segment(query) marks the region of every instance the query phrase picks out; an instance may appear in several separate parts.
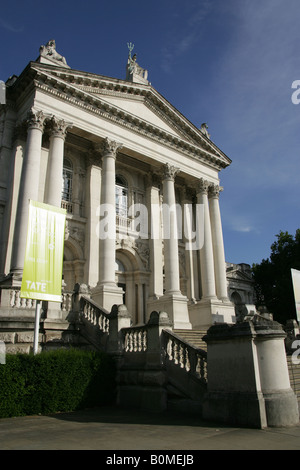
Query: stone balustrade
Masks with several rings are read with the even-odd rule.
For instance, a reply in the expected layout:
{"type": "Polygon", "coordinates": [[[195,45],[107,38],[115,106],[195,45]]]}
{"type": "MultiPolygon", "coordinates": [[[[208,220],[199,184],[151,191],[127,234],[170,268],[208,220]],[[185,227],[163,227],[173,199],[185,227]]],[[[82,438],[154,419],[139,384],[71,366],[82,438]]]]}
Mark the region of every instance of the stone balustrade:
{"type": "Polygon", "coordinates": [[[129,352],[146,352],[147,350],[147,340],[148,342],[147,328],[143,326],[142,327],[138,327],[130,328],[126,329],[124,341],[124,350],[126,353],[129,352]]]}
{"type": "Polygon", "coordinates": [[[98,328],[101,332],[109,334],[109,313],[105,311],[95,304],[92,300],[82,296],[80,300],[80,321],[86,320],[93,326],[98,328]]]}
{"type": "Polygon", "coordinates": [[[207,381],[207,355],[205,351],[196,348],[183,341],[173,333],[165,330],[163,333],[163,342],[166,353],[166,359],[196,378],[201,380],[205,385],[207,381]]]}

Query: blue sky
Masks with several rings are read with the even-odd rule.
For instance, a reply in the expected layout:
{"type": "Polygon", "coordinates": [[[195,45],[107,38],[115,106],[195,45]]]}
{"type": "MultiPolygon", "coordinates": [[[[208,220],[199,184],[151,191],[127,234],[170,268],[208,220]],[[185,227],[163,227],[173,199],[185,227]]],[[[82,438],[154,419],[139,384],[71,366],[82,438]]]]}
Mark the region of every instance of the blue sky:
{"type": "Polygon", "coordinates": [[[19,75],[27,64],[38,57],[39,47],[50,39],[56,39],[57,51],[66,57],[67,62],[72,68],[123,79],[128,53],[127,42],[134,42],[138,63],[149,71],[149,79],[154,87],[197,127],[207,121],[212,140],[233,160],[231,166],[220,173],[221,184],[224,188],[220,202],[222,215],[226,260],[235,263],[258,263],[269,256],[271,244],[281,229],[294,235],[299,226],[300,200],[299,172],[300,168],[300,105],[292,104],[292,83],[300,78],[300,0],[164,0],[147,2],[135,1],[68,1],[18,0],[1,6],[0,15],[1,46],[0,51],[0,79],[5,80],[13,74],[19,75]]]}

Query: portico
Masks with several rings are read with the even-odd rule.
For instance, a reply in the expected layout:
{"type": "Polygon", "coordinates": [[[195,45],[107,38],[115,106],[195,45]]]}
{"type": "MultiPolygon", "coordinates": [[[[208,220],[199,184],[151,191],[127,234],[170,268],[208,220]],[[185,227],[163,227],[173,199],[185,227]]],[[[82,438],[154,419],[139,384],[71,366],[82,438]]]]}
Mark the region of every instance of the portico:
{"type": "MultiPolygon", "coordinates": [[[[66,291],[72,292],[75,283],[88,285],[93,301],[109,311],[114,304],[122,304],[125,297],[137,323],[147,320],[153,310],[167,312],[175,328],[191,329],[195,326],[210,326],[216,319],[231,323],[234,319],[234,308],[227,297],[226,270],[219,201],[219,172],[230,164],[230,160],[210,139],[207,132],[194,126],[150,85],[145,72],[135,61],[125,81],[72,70],[61,55],[52,54],[49,60],[46,46],[37,61],[30,63],[22,75],[8,86],[8,103],[3,116],[5,120],[16,97],[26,92],[27,83],[33,83],[29,99],[18,102],[15,122],[26,127],[26,135],[19,138],[18,143],[23,152],[22,167],[17,172],[12,171],[13,184],[17,190],[12,193],[7,187],[6,211],[11,211],[11,220],[8,238],[2,241],[4,249],[1,264],[2,277],[7,281],[9,275],[13,285],[21,279],[24,260],[29,199],[67,208],[67,226],[65,240],[64,282],[66,291]],[[116,261],[123,261],[124,272],[118,271],[116,261]],[[62,190],[63,173],[66,187],[62,190]],[[185,218],[191,216],[187,225],[185,218]]],[[[5,160],[5,166],[20,164],[14,151],[5,160]]],[[[10,142],[12,150],[15,144],[15,133],[10,142]]],[[[1,146],[1,155],[7,155],[7,149],[1,146]]]]}

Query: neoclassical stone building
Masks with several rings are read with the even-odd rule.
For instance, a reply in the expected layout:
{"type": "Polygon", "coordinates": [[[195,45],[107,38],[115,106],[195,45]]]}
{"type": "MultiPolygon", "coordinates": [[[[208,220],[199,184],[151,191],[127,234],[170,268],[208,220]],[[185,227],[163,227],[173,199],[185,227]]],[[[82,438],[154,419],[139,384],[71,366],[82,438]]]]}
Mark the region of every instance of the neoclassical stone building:
{"type": "MultiPolygon", "coordinates": [[[[232,162],[211,140],[206,125],[196,128],[148,82],[147,72],[138,65],[130,47],[125,79],[117,79],[72,69],[56,50],[54,40],[41,47],[38,59],[30,62],[20,76],[12,76],[6,83],[6,104],[0,106],[1,133],[0,210],[1,238],[0,267],[2,286],[19,286],[22,276],[27,228],[29,199],[65,208],[67,213],[62,284],[65,292],[72,292],[75,284],[87,285],[95,302],[109,311],[114,304],[125,303],[135,323],[144,323],[153,310],[167,312],[175,328],[189,329],[209,326],[215,321],[231,323],[235,321],[234,307],[228,297],[225,260],[219,202],[220,185],[219,173],[232,162]]],[[[56,308],[58,318],[62,313],[56,308]]]]}

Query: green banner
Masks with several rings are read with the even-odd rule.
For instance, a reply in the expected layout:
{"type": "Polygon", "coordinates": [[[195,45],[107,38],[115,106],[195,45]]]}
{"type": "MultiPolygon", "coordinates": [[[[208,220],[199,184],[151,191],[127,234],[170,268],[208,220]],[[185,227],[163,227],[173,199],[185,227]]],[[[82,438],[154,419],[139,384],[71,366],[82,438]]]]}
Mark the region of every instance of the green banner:
{"type": "Polygon", "coordinates": [[[34,201],[30,201],[29,208],[29,215],[25,259],[20,297],[40,300],[61,302],[62,298],[62,277],[66,214],[65,210],[52,206],[34,201]]]}

